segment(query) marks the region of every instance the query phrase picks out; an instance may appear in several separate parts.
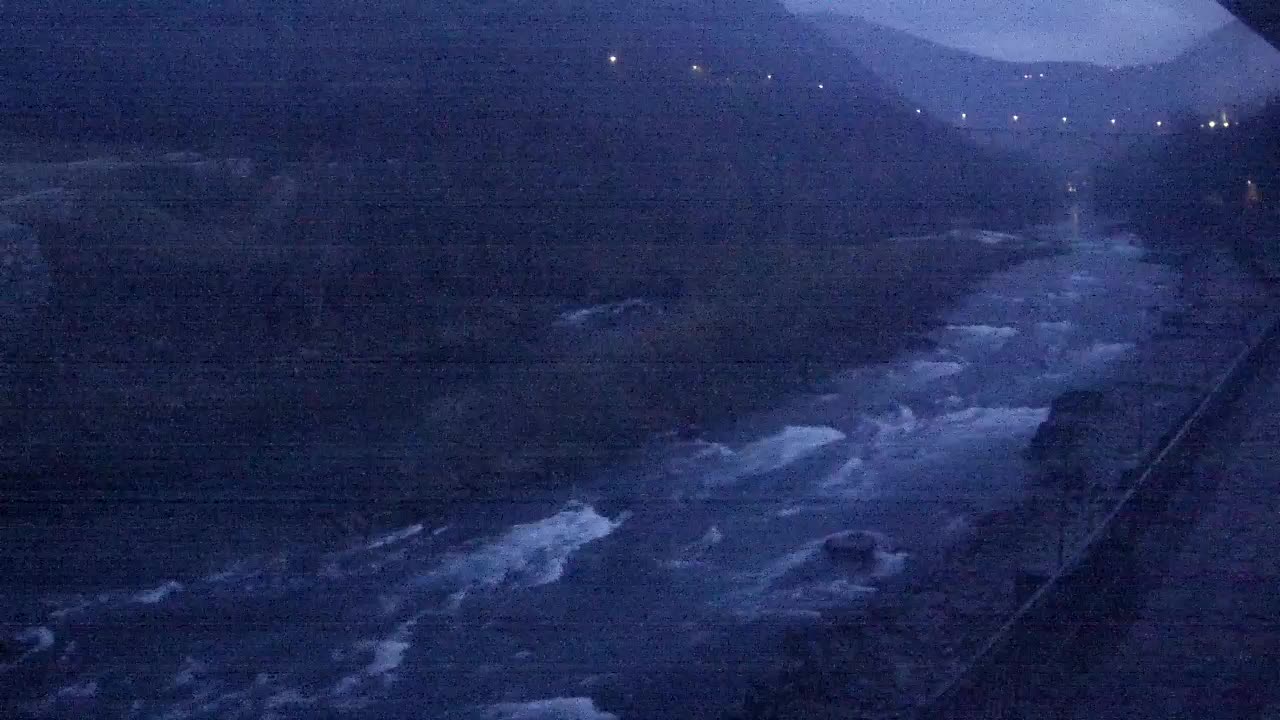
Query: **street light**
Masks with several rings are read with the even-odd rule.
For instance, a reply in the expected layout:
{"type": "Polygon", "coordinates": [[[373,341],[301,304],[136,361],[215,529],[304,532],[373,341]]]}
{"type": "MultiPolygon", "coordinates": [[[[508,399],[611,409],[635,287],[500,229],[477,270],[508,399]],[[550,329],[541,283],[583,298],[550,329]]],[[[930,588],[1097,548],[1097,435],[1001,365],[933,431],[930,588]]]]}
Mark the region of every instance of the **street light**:
{"type": "Polygon", "coordinates": [[[1163,121],[1156,121],[1156,126],[1158,127],[1162,127],[1163,123],[1163,121]]]}
{"type": "Polygon", "coordinates": [[[1113,118],[1109,120],[1111,125],[1115,125],[1117,121],[1115,120],[1117,119],[1113,118]]]}
{"type": "Polygon", "coordinates": [[[1015,115],[1012,116],[1012,120],[1015,122],[1017,122],[1019,120],[1019,116],[1015,114],[1015,115]]]}
{"type": "Polygon", "coordinates": [[[1062,123],[1064,123],[1064,124],[1068,122],[1068,118],[1064,116],[1064,117],[1061,118],[1062,123]]]}
{"type": "Polygon", "coordinates": [[[1222,124],[1223,128],[1227,128],[1230,127],[1230,123],[1226,121],[1225,120],[1222,124]]]}
{"type": "Polygon", "coordinates": [[[966,120],[967,118],[967,113],[962,112],[961,114],[961,118],[962,120],[966,120]]]}
{"type": "Polygon", "coordinates": [[[1217,124],[1217,122],[1211,120],[1208,124],[1211,129],[1216,128],[1217,124]]]}
{"type": "Polygon", "coordinates": [[[617,56],[614,55],[610,55],[608,59],[611,64],[616,64],[618,60],[617,56]]]}
{"type": "Polygon", "coordinates": [[[701,69],[699,65],[695,64],[693,65],[692,66],[692,71],[695,72],[700,72],[701,69]]]}
{"type": "Polygon", "coordinates": [[[821,83],[820,82],[817,86],[819,90],[824,89],[824,85],[821,83]]]}

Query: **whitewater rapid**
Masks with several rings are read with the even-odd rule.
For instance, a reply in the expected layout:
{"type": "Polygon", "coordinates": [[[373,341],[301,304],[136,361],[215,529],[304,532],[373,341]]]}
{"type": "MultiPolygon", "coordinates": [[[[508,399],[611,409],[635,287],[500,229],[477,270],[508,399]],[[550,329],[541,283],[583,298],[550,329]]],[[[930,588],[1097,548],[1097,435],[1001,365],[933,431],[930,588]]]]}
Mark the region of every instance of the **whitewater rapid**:
{"type": "MultiPolygon", "coordinates": [[[[802,622],[884,590],[884,580],[909,571],[916,559],[938,551],[968,516],[1018,498],[1026,482],[1021,452],[1056,394],[1100,378],[1152,330],[1149,309],[1171,298],[1176,278],[1171,268],[1145,263],[1128,238],[1085,238],[1058,256],[1036,259],[995,276],[941,320],[931,349],[836,376],[823,391],[691,441],[657,440],[634,460],[574,489],[533,492],[501,508],[471,508],[454,523],[416,524],[337,547],[287,547],[210,570],[178,567],[126,589],[4,599],[14,612],[0,683],[19,690],[12,707],[33,717],[312,717],[323,711],[370,717],[632,720],[655,706],[659,686],[677,702],[720,702],[724,693],[693,681],[713,663],[752,662],[720,650],[745,641],[761,660],[779,624],[802,622]],[[823,553],[824,539],[848,530],[875,530],[887,539],[856,572],[823,553]]],[[[1018,242],[1014,236],[989,234],[981,242],[1018,242]]],[[[590,314],[566,314],[564,323],[581,324],[590,314]]]]}

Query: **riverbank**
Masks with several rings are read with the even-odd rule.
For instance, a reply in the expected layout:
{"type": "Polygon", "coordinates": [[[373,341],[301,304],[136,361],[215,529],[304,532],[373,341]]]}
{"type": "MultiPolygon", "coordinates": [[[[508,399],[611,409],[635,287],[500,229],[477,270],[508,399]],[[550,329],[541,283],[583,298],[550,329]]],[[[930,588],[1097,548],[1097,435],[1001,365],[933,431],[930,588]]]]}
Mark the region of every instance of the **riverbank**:
{"type": "Polygon", "coordinates": [[[908,715],[964,666],[975,652],[1064,556],[1068,557],[1126,488],[1127,473],[1207,390],[1210,381],[1266,320],[1255,310],[1269,302],[1265,288],[1222,247],[1184,244],[1165,248],[1164,259],[1175,262],[1181,279],[1175,303],[1159,308],[1159,331],[1138,345],[1100,381],[1079,389],[1094,392],[1091,403],[1078,403],[1074,417],[1051,417],[1042,432],[1052,433],[1054,424],[1073,426],[1069,442],[1045,440],[1051,454],[1088,470],[1068,489],[1044,460],[1028,463],[1028,492],[1011,506],[970,518],[957,518],[954,544],[939,557],[923,558],[855,611],[828,614],[819,624],[797,632],[803,651],[789,658],[787,669],[753,697],[740,717],[849,717],[852,712],[871,717],[908,715]]]}

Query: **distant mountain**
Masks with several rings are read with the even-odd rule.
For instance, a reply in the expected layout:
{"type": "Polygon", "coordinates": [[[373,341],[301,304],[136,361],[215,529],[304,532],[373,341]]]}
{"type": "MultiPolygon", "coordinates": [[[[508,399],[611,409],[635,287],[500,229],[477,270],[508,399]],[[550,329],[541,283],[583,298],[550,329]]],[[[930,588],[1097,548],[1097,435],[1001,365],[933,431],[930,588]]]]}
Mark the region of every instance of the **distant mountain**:
{"type": "Polygon", "coordinates": [[[1242,22],[1233,22],[1210,34],[1170,62],[1155,66],[1154,71],[1162,77],[1163,84],[1181,97],[1189,98],[1193,108],[1210,112],[1223,105],[1256,105],[1272,96],[1280,94],[1280,52],[1242,22]]]}
{"type": "Polygon", "coordinates": [[[955,121],[965,112],[970,126],[1012,127],[1012,115],[1017,114],[1021,123],[1037,126],[1051,125],[1066,117],[1077,126],[1106,130],[1115,117],[1117,129],[1149,128],[1155,120],[1171,118],[1186,110],[1205,115],[1228,105],[1254,102],[1280,89],[1280,54],[1239,22],[1215,31],[1171,62],[1115,69],[1086,63],[1015,63],[981,57],[854,17],[827,12],[806,16],[838,44],[850,50],[894,89],[946,120],[955,121]]]}

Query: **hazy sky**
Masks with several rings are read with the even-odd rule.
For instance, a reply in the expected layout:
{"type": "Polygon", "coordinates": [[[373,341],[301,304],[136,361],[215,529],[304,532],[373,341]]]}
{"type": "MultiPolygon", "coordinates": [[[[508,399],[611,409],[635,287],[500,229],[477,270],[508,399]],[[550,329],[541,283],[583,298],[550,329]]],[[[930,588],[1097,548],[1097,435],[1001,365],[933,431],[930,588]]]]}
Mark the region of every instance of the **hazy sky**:
{"type": "Polygon", "coordinates": [[[783,0],[792,10],[824,10],[856,15],[956,47],[1007,60],[1080,60],[1106,64],[1130,64],[1169,58],[1199,36],[1219,27],[1234,18],[1213,0],[783,0]]]}

